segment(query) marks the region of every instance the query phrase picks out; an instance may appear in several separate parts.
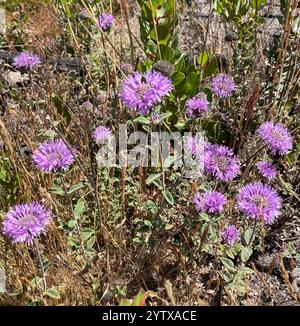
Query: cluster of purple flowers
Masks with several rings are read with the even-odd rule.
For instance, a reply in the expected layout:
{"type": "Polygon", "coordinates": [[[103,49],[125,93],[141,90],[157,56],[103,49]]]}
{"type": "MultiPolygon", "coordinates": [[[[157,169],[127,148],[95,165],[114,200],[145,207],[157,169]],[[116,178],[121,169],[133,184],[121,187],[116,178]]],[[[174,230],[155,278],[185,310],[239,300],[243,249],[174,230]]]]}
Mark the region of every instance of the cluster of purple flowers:
{"type": "Polygon", "coordinates": [[[186,104],[186,108],[187,116],[194,118],[203,117],[207,112],[209,109],[209,103],[207,99],[207,96],[203,93],[198,93],[196,96],[188,100],[186,104]]]}
{"type": "Polygon", "coordinates": [[[4,217],[3,224],[3,233],[7,236],[12,239],[13,242],[20,242],[31,243],[34,238],[39,235],[45,232],[46,228],[50,221],[51,213],[49,209],[43,205],[36,202],[29,203],[16,205],[7,212],[4,217]]]}
{"type": "Polygon", "coordinates": [[[143,115],[147,114],[153,106],[161,102],[163,97],[168,94],[173,88],[171,80],[163,75],[159,72],[155,71],[148,71],[143,75],[142,73],[136,72],[132,74],[123,82],[119,96],[127,108],[138,112],[143,115]]]}
{"type": "Polygon", "coordinates": [[[235,225],[229,225],[223,232],[223,239],[228,245],[232,245],[238,240],[239,236],[239,231],[235,225]]]}
{"type": "Polygon", "coordinates": [[[57,139],[55,140],[51,140],[41,145],[36,149],[34,151],[32,157],[35,164],[38,169],[42,171],[47,173],[59,170],[67,170],[74,161],[75,159],[74,155],[77,153],[75,149],[70,150],[66,144],[62,139],[57,139]]]}
{"type": "Polygon", "coordinates": [[[219,74],[212,79],[211,86],[212,93],[217,96],[221,98],[227,97],[231,95],[234,91],[236,87],[235,83],[231,76],[229,75],[219,74]]]}
{"type": "Polygon", "coordinates": [[[275,178],[277,173],[276,170],[276,168],[270,162],[266,161],[261,161],[256,164],[256,165],[261,175],[269,180],[271,180],[275,178]]]}
{"type": "Polygon", "coordinates": [[[211,174],[221,181],[230,181],[234,179],[240,172],[240,163],[238,158],[234,156],[232,149],[223,145],[211,144],[206,147],[204,153],[204,169],[207,173],[211,174]]]}
{"type": "Polygon", "coordinates": [[[273,155],[274,154],[278,153],[281,155],[285,154],[290,151],[293,147],[293,139],[288,130],[280,123],[276,123],[269,121],[264,123],[260,126],[258,130],[258,134],[263,140],[267,145],[273,155]]]}
{"type": "Polygon", "coordinates": [[[13,59],[13,66],[19,69],[23,69],[30,70],[34,69],[37,65],[41,64],[41,59],[38,55],[31,53],[27,51],[23,51],[13,59]]]}
{"type": "Polygon", "coordinates": [[[114,17],[109,13],[105,12],[98,18],[97,23],[99,27],[105,31],[109,29],[112,25],[114,22],[114,17]]]}
{"type": "Polygon", "coordinates": [[[92,136],[93,140],[98,144],[101,144],[111,136],[112,132],[110,128],[103,126],[99,126],[93,131],[92,136]]]}
{"type": "Polygon", "coordinates": [[[240,211],[244,213],[246,217],[252,219],[261,220],[267,224],[272,224],[279,215],[281,207],[281,199],[275,190],[271,187],[263,184],[259,182],[254,182],[246,185],[241,188],[237,197],[237,205],[240,211]]]}
{"type": "Polygon", "coordinates": [[[214,213],[219,213],[223,212],[224,208],[224,206],[227,202],[226,197],[221,193],[217,191],[210,191],[212,192],[200,193],[196,193],[193,198],[193,204],[194,202],[196,208],[199,212],[214,213]]]}

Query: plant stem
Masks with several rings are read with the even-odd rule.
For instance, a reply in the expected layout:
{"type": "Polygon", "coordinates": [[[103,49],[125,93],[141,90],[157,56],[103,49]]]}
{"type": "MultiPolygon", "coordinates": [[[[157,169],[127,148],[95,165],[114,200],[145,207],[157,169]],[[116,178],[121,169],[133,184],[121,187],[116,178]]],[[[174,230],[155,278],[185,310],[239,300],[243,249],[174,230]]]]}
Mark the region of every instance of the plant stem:
{"type": "Polygon", "coordinates": [[[249,241],[248,246],[250,246],[252,242],[254,237],[257,224],[257,219],[255,219],[253,230],[249,241]]]}
{"type": "Polygon", "coordinates": [[[47,289],[47,285],[45,276],[45,272],[41,256],[39,248],[38,240],[35,237],[34,242],[34,244],[36,249],[37,255],[41,270],[41,274],[43,281],[43,290],[46,291],[47,289]]]}

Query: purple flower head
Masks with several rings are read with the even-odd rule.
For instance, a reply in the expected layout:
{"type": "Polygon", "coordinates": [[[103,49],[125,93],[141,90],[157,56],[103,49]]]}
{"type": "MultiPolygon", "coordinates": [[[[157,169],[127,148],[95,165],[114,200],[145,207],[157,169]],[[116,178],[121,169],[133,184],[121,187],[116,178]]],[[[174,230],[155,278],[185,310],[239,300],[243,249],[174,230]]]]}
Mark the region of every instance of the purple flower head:
{"type": "Polygon", "coordinates": [[[13,59],[13,66],[20,69],[32,70],[36,66],[40,64],[41,62],[41,60],[39,56],[31,53],[27,51],[23,51],[13,59]]]}
{"type": "Polygon", "coordinates": [[[293,147],[293,139],[289,132],[283,125],[279,123],[274,123],[269,121],[264,123],[259,127],[258,132],[259,135],[264,141],[268,146],[272,154],[276,154],[277,152],[282,155],[290,151],[293,147]]]}
{"type": "Polygon", "coordinates": [[[99,126],[93,131],[92,136],[93,140],[98,144],[101,144],[111,136],[112,132],[110,128],[103,126],[99,126]]]}
{"type": "Polygon", "coordinates": [[[199,93],[194,97],[188,100],[186,104],[186,108],[187,116],[188,116],[192,118],[196,118],[204,116],[207,112],[209,108],[209,103],[205,94],[203,93],[199,93]]]}
{"type": "Polygon", "coordinates": [[[160,103],[165,95],[169,94],[173,87],[171,81],[166,77],[159,72],[155,71],[147,71],[144,75],[138,72],[132,73],[127,79],[123,81],[121,88],[120,95],[119,93],[120,98],[128,109],[138,111],[141,115],[146,115],[154,105],[160,103]]]}
{"type": "Polygon", "coordinates": [[[49,209],[42,205],[36,202],[29,203],[16,205],[7,212],[4,217],[3,224],[3,234],[11,238],[14,243],[18,242],[31,243],[33,239],[40,234],[45,232],[47,226],[50,221],[51,213],[49,209]]]}
{"type": "Polygon", "coordinates": [[[223,212],[224,208],[224,206],[227,202],[227,201],[224,195],[217,191],[210,191],[212,192],[207,192],[202,194],[198,193],[195,194],[193,198],[193,203],[195,204],[196,208],[199,212],[214,213],[219,213],[223,212]]]}
{"type": "Polygon", "coordinates": [[[237,205],[240,210],[249,218],[259,220],[263,219],[266,224],[272,224],[280,213],[281,205],[281,198],[273,188],[267,185],[265,185],[259,182],[254,182],[248,184],[241,188],[237,197],[237,205]]]}
{"type": "Polygon", "coordinates": [[[102,28],[104,30],[108,30],[110,28],[114,21],[114,17],[109,13],[104,13],[98,18],[97,22],[98,26],[102,28]]]}
{"type": "Polygon", "coordinates": [[[88,100],[82,103],[82,108],[87,110],[91,110],[93,108],[93,104],[88,100]]]}
{"type": "Polygon", "coordinates": [[[229,245],[232,245],[238,240],[239,236],[239,232],[236,226],[234,225],[229,225],[224,231],[222,236],[224,241],[229,245]]]}
{"type": "Polygon", "coordinates": [[[54,140],[50,140],[49,142],[44,143],[34,150],[32,157],[38,169],[44,172],[49,173],[58,170],[67,170],[74,161],[75,159],[73,153],[76,154],[76,150],[74,148],[71,152],[65,143],[62,139],[58,139],[54,140]]]}
{"type": "Polygon", "coordinates": [[[258,170],[262,176],[270,180],[274,179],[275,178],[277,173],[276,174],[276,169],[270,162],[266,161],[261,161],[256,164],[258,170]]]}
{"type": "Polygon", "coordinates": [[[235,89],[236,85],[235,85],[234,81],[230,75],[227,75],[219,74],[212,79],[211,88],[212,92],[217,96],[222,98],[227,97],[231,95],[235,89]]]}
{"type": "Polygon", "coordinates": [[[160,115],[158,114],[154,114],[151,116],[151,120],[153,123],[157,123],[160,117],[160,115]]]}
{"type": "Polygon", "coordinates": [[[230,181],[234,179],[240,172],[240,163],[238,159],[234,155],[233,150],[225,146],[213,144],[206,147],[204,154],[204,168],[206,172],[213,175],[218,179],[222,181],[230,181]]]}

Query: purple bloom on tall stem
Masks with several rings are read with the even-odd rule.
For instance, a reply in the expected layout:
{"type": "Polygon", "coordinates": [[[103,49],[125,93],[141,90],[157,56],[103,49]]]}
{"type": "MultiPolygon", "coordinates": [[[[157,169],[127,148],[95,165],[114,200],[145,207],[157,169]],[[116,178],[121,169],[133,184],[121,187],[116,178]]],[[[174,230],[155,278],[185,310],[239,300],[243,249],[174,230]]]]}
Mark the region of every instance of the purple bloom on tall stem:
{"type": "Polygon", "coordinates": [[[34,151],[32,156],[34,161],[37,168],[42,171],[47,173],[52,172],[58,170],[67,170],[73,162],[74,162],[75,158],[73,154],[77,154],[75,149],[71,151],[62,139],[57,139],[55,140],[51,140],[41,145],[36,149],[34,151]]]}
{"type": "Polygon", "coordinates": [[[153,71],[147,71],[144,75],[138,72],[131,74],[127,79],[123,81],[121,88],[120,95],[119,93],[120,98],[127,108],[133,110],[138,111],[140,114],[145,115],[148,113],[153,106],[161,102],[164,96],[169,94],[173,87],[170,79],[166,77],[159,72],[153,71]]]}
{"type": "Polygon", "coordinates": [[[190,99],[186,102],[186,112],[188,117],[194,118],[203,117],[207,112],[209,108],[209,103],[205,94],[203,93],[198,93],[196,96],[190,99]]]}
{"type": "Polygon", "coordinates": [[[35,54],[33,54],[27,51],[23,51],[13,59],[13,66],[20,69],[32,70],[35,67],[41,63],[41,60],[39,56],[35,54]]]}
{"type": "Polygon", "coordinates": [[[46,231],[46,227],[50,221],[51,213],[49,209],[42,204],[35,202],[29,203],[16,205],[7,212],[4,217],[3,224],[3,234],[11,238],[14,243],[18,242],[31,243],[34,238],[39,235],[46,231]]]}
{"type": "Polygon", "coordinates": [[[239,236],[239,232],[236,226],[234,225],[229,225],[224,231],[222,236],[224,241],[229,245],[232,245],[238,240],[239,236]]]}
{"type": "Polygon", "coordinates": [[[256,164],[258,170],[262,176],[270,180],[274,179],[276,176],[276,168],[270,162],[266,161],[261,161],[256,164]]]}
{"type": "Polygon", "coordinates": [[[114,17],[109,13],[104,13],[98,18],[97,22],[98,26],[102,28],[104,30],[108,30],[110,28],[114,21],[114,17]]]}
{"type": "Polygon", "coordinates": [[[238,159],[234,155],[232,149],[222,145],[213,144],[206,147],[204,154],[204,168],[206,172],[213,175],[218,179],[222,181],[230,181],[234,179],[240,172],[240,163],[238,159]]]}
{"type": "Polygon", "coordinates": [[[233,79],[230,75],[227,75],[219,74],[212,79],[211,87],[212,93],[221,98],[227,97],[231,95],[235,89],[236,87],[235,83],[233,79]]]}
{"type": "Polygon", "coordinates": [[[258,134],[264,141],[273,154],[278,153],[282,155],[290,151],[293,147],[293,139],[291,135],[287,129],[280,123],[276,123],[269,121],[264,123],[260,126],[258,130],[258,134]]]}
{"type": "Polygon", "coordinates": [[[262,220],[267,224],[272,224],[276,219],[279,215],[282,204],[281,198],[276,191],[272,187],[263,184],[259,182],[254,182],[248,184],[241,188],[237,197],[237,206],[241,212],[243,212],[247,217],[251,219],[262,220]]]}
{"type": "Polygon", "coordinates": [[[225,196],[221,193],[217,191],[212,191],[201,194],[202,193],[196,193],[193,198],[193,204],[194,202],[196,208],[199,212],[214,213],[219,213],[223,212],[224,208],[224,206],[227,202],[227,200],[225,196]]]}
{"type": "Polygon", "coordinates": [[[93,140],[98,144],[100,144],[102,143],[110,137],[112,133],[111,129],[107,127],[103,126],[99,126],[93,131],[92,136],[93,140]]]}

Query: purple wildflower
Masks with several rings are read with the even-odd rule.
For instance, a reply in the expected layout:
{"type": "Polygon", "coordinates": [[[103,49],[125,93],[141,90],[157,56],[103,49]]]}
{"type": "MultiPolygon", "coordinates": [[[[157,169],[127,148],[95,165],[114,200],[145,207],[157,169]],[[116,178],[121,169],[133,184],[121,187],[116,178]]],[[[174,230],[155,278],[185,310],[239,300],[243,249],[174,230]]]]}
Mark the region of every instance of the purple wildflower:
{"type": "Polygon", "coordinates": [[[198,193],[195,194],[193,198],[193,203],[195,204],[196,208],[199,212],[216,213],[220,213],[224,211],[224,206],[227,202],[225,196],[221,193],[217,191],[210,191],[212,192],[207,192],[202,194],[198,193]]]}
{"type": "Polygon", "coordinates": [[[281,205],[281,198],[273,188],[267,185],[265,185],[259,182],[254,182],[248,184],[241,188],[237,197],[237,205],[240,210],[249,218],[258,220],[262,219],[267,224],[272,224],[280,213],[281,205]]]}
{"type": "Polygon", "coordinates": [[[93,140],[98,144],[100,144],[104,142],[104,141],[110,137],[112,132],[110,128],[103,126],[99,126],[93,131],[92,136],[93,140]]]}
{"type": "Polygon", "coordinates": [[[121,87],[120,96],[121,99],[127,108],[133,110],[138,111],[140,114],[145,115],[148,113],[153,106],[161,102],[163,97],[169,93],[173,87],[171,81],[166,77],[159,72],[155,71],[147,71],[144,75],[138,72],[131,74],[123,83],[121,87]]]}
{"type": "Polygon", "coordinates": [[[33,54],[27,51],[23,51],[13,59],[13,66],[20,69],[32,70],[33,68],[41,63],[41,60],[39,56],[35,54],[33,54]]]}
{"type": "Polygon", "coordinates": [[[151,116],[151,120],[153,123],[157,123],[160,117],[160,115],[158,114],[154,114],[151,116]]]}
{"type": "Polygon", "coordinates": [[[29,203],[16,205],[7,212],[4,217],[3,224],[3,233],[7,236],[11,238],[13,242],[20,242],[31,243],[33,239],[40,234],[45,232],[47,226],[50,221],[51,213],[49,209],[42,205],[36,202],[29,203]]]}
{"type": "Polygon", "coordinates": [[[109,13],[104,13],[98,18],[97,22],[98,26],[102,28],[104,30],[108,30],[110,28],[114,21],[114,17],[109,13]]]}
{"type": "Polygon", "coordinates": [[[265,161],[261,161],[256,164],[258,170],[262,176],[270,180],[274,179],[276,176],[276,168],[269,162],[265,161]]]}
{"type": "Polygon", "coordinates": [[[202,117],[208,111],[209,107],[209,103],[205,94],[203,93],[199,93],[194,97],[188,100],[186,104],[186,111],[188,116],[192,118],[202,117]]]}
{"type": "Polygon", "coordinates": [[[240,172],[240,163],[238,159],[234,155],[233,150],[225,146],[213,144],[206,147],[204,154],[204,168],[206,172],[213,175],[218,179],[222,181],[230,181],[234,179],[240,172]]]}
{"type": "Polygon", "coordinates": [[[71,152],[65,143],[62,139],[58,139],[52,140],[41,145],[36,149],[34,151],[32,156],[35,163],[38,169],[42,171],[47,173],[52,172],[58,170],[67,170],[74,161],[75,159],[73,153],[76,152],[74,148],[73,152],[71,152]]]}
{"type": "Polygon", "coordinates": [[[234,225],[229,225],[224,231],[222,236],[224,241],[229,245],[232,245],[238,240],[239,236],[239,232],[236,226],[234,225]]]}
{"type": "Polygon", "coordinates": [[[217,96],[222,98],[227,97],[231,95],[235,89],[236,85],[235,85],[234,81],[230,75],[227,75],[219,74],[212,79],[211,88],[212,92],[217,96]]]}
{"type": "Polygon", "coordinates": [[[259,136],[264,140],[273,154],[276,154],[277,152],[282,155],[285,154],[293,148],[293,139],[288,130],[280,123],[276,123],[269,121],[264,123],[259,127],[258,132],[259,136]]]}
{"type": "Polygon", "coordinates": [[[82,108],[87,110],[91,110],[93,108],[93,104],[88,100],[82,103],[82,108]]]}

